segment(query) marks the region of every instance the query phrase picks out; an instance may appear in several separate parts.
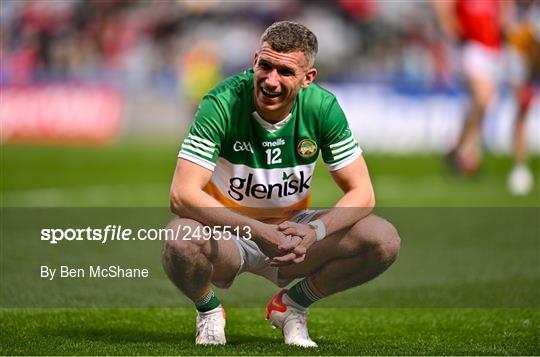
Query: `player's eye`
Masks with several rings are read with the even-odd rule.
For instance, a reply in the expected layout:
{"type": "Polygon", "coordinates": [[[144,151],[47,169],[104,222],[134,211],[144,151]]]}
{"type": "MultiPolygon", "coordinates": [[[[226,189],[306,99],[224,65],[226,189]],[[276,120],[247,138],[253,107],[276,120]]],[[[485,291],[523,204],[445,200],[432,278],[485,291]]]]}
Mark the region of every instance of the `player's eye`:
{"type": "Polygon", "coordinates": [[[259,67],[264,70],[270,70],[271,68],[269,64],[264,62],[260,63],[262,62],[259,62],[259,67]]]}
{"type": "Polygon", "coordinates": [[[279,70],[279,73],[283,76],[293,76],[296,74],[291,70],[285,69],[283,70],[279,70]]]}

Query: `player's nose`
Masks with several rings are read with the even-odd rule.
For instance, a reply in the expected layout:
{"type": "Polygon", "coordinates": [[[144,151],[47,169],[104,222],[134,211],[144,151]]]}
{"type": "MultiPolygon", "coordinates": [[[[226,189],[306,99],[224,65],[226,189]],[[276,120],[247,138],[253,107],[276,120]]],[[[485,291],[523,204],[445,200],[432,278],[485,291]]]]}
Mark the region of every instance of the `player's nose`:
{"type": "Polygon", "coordinates": [[[279,86],[279,75],[277,72],[277,70],[273,69],[275,70],[270,71],[267,76],[265,82],[266,86],[271,88],[273,89],[279,86]]]}

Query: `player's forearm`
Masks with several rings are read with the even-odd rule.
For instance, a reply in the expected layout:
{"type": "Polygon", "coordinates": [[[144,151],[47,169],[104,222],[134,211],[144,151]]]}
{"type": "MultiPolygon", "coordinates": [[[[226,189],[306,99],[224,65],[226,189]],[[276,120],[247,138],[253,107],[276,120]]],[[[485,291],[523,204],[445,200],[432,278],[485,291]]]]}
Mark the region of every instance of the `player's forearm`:
{"type": "Polygon", "coordinates": [[[170,202],[171,211],[181,217],[190,218],[209,226],[222,226],[243,227],[247,226],[251,227],[255,242],[262,228],[263,223],[235,212],[227,208],[214,198],[203,191],[199,189],[183,189],[182,193],[173,190],[171,193],[170,202]]]}
{"type": "Polygon", "coordinates": [[[339,200],[335,207],[322,216],[320,219],[325,225],[326,231],[326,235],[329,235],[346,228],[350,227],[357,222],[371,213],[375,205],[375,198],[373,190],[371,189],[355,189],[348,192],[339,200]]]}

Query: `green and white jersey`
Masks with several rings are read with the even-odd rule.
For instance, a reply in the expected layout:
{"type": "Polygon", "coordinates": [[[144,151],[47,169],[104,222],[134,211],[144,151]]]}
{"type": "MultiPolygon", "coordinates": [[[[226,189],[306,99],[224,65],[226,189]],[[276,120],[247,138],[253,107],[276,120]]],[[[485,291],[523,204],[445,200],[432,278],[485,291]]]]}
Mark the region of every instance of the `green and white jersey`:
{"type": "Polygon", "coordinates": [[[193,162],[214,172],[205,191],[228,207],[247,209],[246,214],[258,219],[267,220],[273,218],[285,219],[300,209],[309,208],[310,198],[309,191],[317,158],[320,152],[329,170],[333,171],[345,167],[361,155],[361,150],[349,127],[345,116],[334,95],[315,84],[300,90],[290,114],[278,124],[270,124],[264,121],[255,110],[253,96],[254,88],[252,70],[224,80],[202,100],[188,134],[181,147],[179,157],[193,162]]]}

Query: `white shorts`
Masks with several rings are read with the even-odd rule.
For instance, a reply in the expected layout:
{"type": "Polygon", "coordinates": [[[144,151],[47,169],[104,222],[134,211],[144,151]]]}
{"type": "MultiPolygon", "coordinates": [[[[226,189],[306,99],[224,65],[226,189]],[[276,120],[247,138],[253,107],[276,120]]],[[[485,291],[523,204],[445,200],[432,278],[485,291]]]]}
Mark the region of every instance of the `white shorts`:
{"type": "MultiPolygon", "coordinates": [[[[259,248],[256,243],[251,240],[242,239],[238,237],[234,240],[238,248],[240,255],[240,267],[236,275],[237,276],[242,273],[249,272],[266,278],[279,287],[284,287],[290,283],[293,279],[279,279],[278,274],[278,267],[270,266],[271,258],[267,257],[259,248]]],[[[297,223],[307,223],[312,221],[317,214],[320,214],[320,211],[310,210],[305,210],[288,220],[297,223]]],[[[218,288],[226,289],[232,285],[234,278],[232,280],[225,282],[213,282],[218,288]]]]}
{"type": "Polygon", "coordinates": [[[470,41],[470,42],[465,43],[461,49],[461,65],[463,73],[468,77],[479,78],[490,81],[493,83],[498,83],[501,78],[501,67],[502,61],[501,50],[489,47],[479,43],[470,41]]]}

